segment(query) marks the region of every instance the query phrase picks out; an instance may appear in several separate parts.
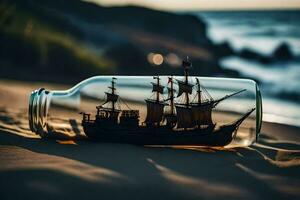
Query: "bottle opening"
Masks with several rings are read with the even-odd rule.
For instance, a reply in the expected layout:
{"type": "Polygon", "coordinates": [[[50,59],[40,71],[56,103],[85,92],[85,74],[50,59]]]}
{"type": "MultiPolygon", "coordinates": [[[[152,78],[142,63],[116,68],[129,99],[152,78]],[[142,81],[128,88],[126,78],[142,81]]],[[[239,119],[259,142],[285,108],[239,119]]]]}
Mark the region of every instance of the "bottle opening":
{"type": "Polygon", "coordinates": [[[47,115],[47,97],[49,96],[50,92],[46,90],[44,89],[46,88],[40,88],[40,89],[33,91],[30,96],[29,101],[29,111],[28,109],[29,124],[31,131],[37,134],[42,135],[45,131],[44,129],[45,119],[47,115]]]}

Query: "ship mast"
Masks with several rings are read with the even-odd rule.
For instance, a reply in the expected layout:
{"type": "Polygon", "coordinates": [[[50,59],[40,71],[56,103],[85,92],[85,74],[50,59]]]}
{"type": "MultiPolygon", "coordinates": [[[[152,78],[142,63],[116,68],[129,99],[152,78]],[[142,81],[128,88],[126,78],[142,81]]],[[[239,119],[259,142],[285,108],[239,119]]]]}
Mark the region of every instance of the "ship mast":
{"type": "Polygon", "coordinates": [[[201,92],[200,83],[198,78],[196,78],[197,86],[197,90],[198,102],[197,102],[200,106],[201,102],[201,92]]]}
{"type": "Polygon", "coordinates": [[[170,101],[169,105],[170,107],[170,112],[165,113],[164,117],[165,117],[167,123],[166,124],[167,126],[171,128],[175,127],[177,120],[177,116],[175,115],[174,102],[174,93],[176,90],[175,91],[174,86],[173,77],[171,76],[172,77],[168,77],[168,85],[170,82],[170,87],[167,87],[168,91],[168,98],[164,101],[170,101]]]}
{"type": "MultiPolygon", "coordinates": [[[[111,87],[108,87],[112,90],[111,91],[112,96],[115,96],[115,89],[116,91],[115,85],[115,81],[113,81],[117,79],[114,77],[113,76],[111,83],[111,87]]],[[[112,101],[112,110],[114,113],[115,109],[115,101],[112,101]]]]}
{"type": "MultiPolygon", "coordinates": [[[[188,72],[189,68],[191,65],[192,64],[188,61],[188,57],[187,57],[185,62],[184,60],[182,64],[184,68],[185,84],[185,85],[189,85],[188,80],[188,74],[189,76],[188,72]]],[[[188,91],[184,91],[185,95],[186,103],[185,101],[186,107],[189,107],[189,93],[188,91]]]]}
{"type": "Polygon", "coordinates": [[[169,78],[170,86],[170,90],[169,94],[170,92],[170,98],[169,96],[170,99],[171,113],[169,114],[174,115],[174,90],[173,81],[173,77],[171,77],[172,78],[169,78]]]}
{"type": "MultiPolygon", "coordinates": [[[[156,102],[158,103],[159,102],[160,92],[159,90],[156,90],[156,102]]],[[[160,80],[159,76],[153,78],[157,80],[157,84],[156,82],[158,88],[160,85],[160,80]]]]}
{"type": "Polygon", "coordinates": [[[156,79],[156,83],[154,83],[152,82],[153,87],[152,92],[154,92],[156,96],[155,95],[155,99],[145,99],[145,100],[147,104],[147,112],[145,122],[147,126],[159,126],[161,121],[162,121],[163,115],[164,105],[165,105],[163,101],[160,101],[160,94],[163,94],[164,87],[161,85],[160,84],[160,79],[157,75],[157,77],[153,77],[153,79],[156,79]]]}
{"type": "Polygon", "coordinates": [[[177,80],[178,84],[179,91],[178,92],[177,97],[180,97],[182,94],[184,98],[184,103],[176,103],[177,123],[177,128],[182,128],[186,129],[187,128],[191,128],[195,126],[194,119],[193,119],[191,107],[189,98],[189,94],[192,94],[193,88],[194,85],[189,83],[188,78],[188,71],[191,66],[191,64],[188,60],[188,56],[187,59],[182,62],[182,66],[184,67],[184,79],[183,81],[177,80]]]}
{"type": "Polygon", "coordinates": [[[203,92],[204,95],[200,94],[202,93],[199,79],[197,78],[196,77],[197,85],[197,91],[198,101],[195,103],[191,103],[192,111],[194,120],[197,126],[200,127],[203,125],[206,126],[213,126],[214,124],[213,120],[212,119],[212,111],[214,107],[222,101],[228,98],[238,94],[246,90],[243,90],[239,91],[232,94],[227,95],[219,99],[215,100],[213,99],[203,85],[202,86],[203,92]],[[205,96],[207,100],[203,102],[202,101],[202,96],[205,96]]]}
{"type": "Polygon", "coordinates": [[[116,79],[117,78],[113,77],[111,82],[111,86],[107,88],[111,89],[111,92],[105,92],[106,96],[106,100],[102,105],[98,106],[96,106],[97,110],[96,118],[108,118],[113,121],[116,122],[118,121],[118,116],[120,112],[120,110],[116,109],[116,104],[119,98],[119,95],[116,94],[115,81],[116,79]],[[100,116],[100,113],[102,113],[103,116],[100,116]],[[108,106],[105,106],[106,105],[108,106]]]}

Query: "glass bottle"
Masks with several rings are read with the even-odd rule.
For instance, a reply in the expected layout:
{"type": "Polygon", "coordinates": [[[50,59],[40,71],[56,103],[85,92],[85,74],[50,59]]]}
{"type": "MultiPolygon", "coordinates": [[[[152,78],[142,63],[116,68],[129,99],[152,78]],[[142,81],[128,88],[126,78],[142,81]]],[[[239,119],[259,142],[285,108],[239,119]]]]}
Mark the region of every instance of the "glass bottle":
{"type": "Polygon", "coordinates": [[[43,88],[32,92],[29,102],[29,122],[31,130],[42,137],[67,138],[77,138],[81,137],[102,142],[114,142],[147,145],[191,145],[224,146],[248,146],[257,140],[260,131],[262,119],[262,107],[260,91],[257,85],[254,81],[247,79],[213,78],[188,76],[188,66],[185,66],[185,76],[96,76],[85,80],[65,91],[49,91],[43,88]]]}

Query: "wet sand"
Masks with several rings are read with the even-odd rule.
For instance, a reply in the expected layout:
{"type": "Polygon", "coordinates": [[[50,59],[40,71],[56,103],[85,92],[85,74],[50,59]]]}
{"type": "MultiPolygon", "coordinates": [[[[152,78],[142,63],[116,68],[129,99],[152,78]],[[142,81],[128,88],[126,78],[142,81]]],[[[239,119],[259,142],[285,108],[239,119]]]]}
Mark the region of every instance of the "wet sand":
{"type": "Polygon", "coordinates": [[[91,142],[84,139],[76,140],[42,139],[29,130],[27,118],[28,95],[32,90],[42,86],[48,89],[63,89],[69,86],[40,83],[28,83],[4,80],[0,80],[0,199],[87,199],[91,198],[120,199],[215,199],[219,198],[242,199],[300,199],[300,128],[277,124],[264,123],[261,136],[258,143],[246,148],[232,148],[228,149],[220,148],[181,147],[145,147],[122,144],[108,144],[91,142]]]}

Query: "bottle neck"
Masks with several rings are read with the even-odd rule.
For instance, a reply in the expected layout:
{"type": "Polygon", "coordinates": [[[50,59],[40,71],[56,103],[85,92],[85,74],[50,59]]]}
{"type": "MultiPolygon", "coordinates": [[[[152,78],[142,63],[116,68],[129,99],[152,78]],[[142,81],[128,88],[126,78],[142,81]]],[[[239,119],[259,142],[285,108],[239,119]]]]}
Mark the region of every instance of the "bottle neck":
{"type": "Polygon", "coordinates": [[[31,131],[39,135],[43,136],[47,133],[46,126],[46,121],[48,109],[49,108],[51,92],[48,91],[43,88],[38,89],[40,90],[36,90],[31,93],[29,100],[29,111],[28,109],[29,124],[31,131]]]}

